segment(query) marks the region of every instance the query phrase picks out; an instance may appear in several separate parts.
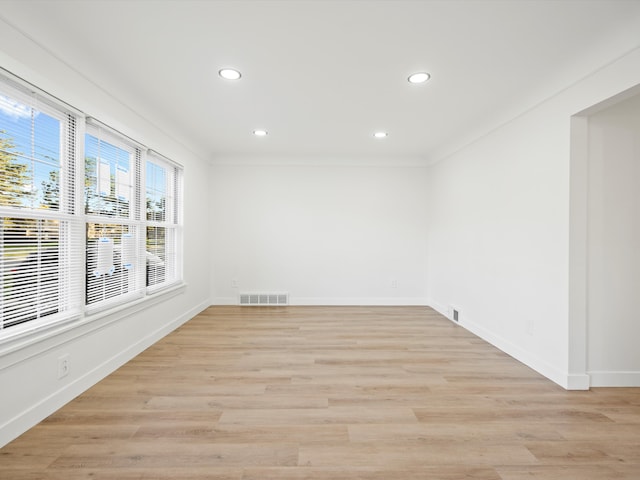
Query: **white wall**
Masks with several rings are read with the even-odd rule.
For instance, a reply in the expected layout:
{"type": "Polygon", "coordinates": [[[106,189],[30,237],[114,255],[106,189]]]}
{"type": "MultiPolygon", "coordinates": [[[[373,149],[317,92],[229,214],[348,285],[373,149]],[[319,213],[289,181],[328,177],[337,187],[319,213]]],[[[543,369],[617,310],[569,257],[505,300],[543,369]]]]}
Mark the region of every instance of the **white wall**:
{"type": "Polygon", "coordinates": [[[447,314],[451,305],[457,308],[461,324],[529,364],[533,364],[547,376],[558,378],[566,368],[567,263],[568,227],[568,162],[568,131],[566,118],[542,108],[514,121],[451,158],[434,166],[432,174],[432,208],[429,244],[429,279],[431,304],[440,311],[447,314]]]}
{"type": "Polygon", "coordinates": [[[212,269],[214,273],[213,295],[217,304],[237,304],[238,292],[289,291],[291,304],[367,304],[426,304],[427,193],[425,168],[365,166],[273,166],[213,166],[209,217],[214,229],[212,233],[212,269]],[[237,280],[239,288],[232,288],[232,280],[237,280]]]}
{"type": "Polygon", "coordinates": [[[430,304],[447,315],[452,304],[459,310],[461,324],[558,383],[569,388],[588,388],[589,382],[585,369],[584,348],[569,348],[573,338],[584,339],[584,320],[571,314],[581,306],[570,302],[569,287],[582,281],[570,269],[570,247],[584,240],[581,232],[573,232],[570,216],[581,212],[570,212],[570,197],[574,180],[570,166],[571,116],[640,82],[640,50],[636,49],[546,101],[434,166],[430,176],[431,206],[429,234],[428,277],[430,304]]]}
{"type": "Polygon", "coordinates": [[[157,296],[153,301],[111,315],[98,318],[72,329],[29,341],[25,344],[7,343],[0,344],[0,446],[19,435],[125,362],[210,304],[210,273],[207,259],[209,231],[208,224],[201,219],[203,197],[207,198],[209,187],[209,167],[178,141],[168,136],[139,114],[84,78],[81,71],[76,71],[60,62],[7,25],[0,21],[0,64],[6,69],[161,153],[184,165],[185,208],[184,231],[185,252],[184,275],[187,286],[171,294],[170,298],[157,296]],[[62,380],[57,379],[57,359],[63,354],[69,354],[70,374],[62,380]]]}
{"type": "Polygon", "coordinates": [[[589,154],[588,161],[588,247],[587,296],[588,328],[587,367],[593,385],[600,386],[621,385],[640,386],[640,316],[637,302],[640,283],[640,94],[588,117],[589,154]]]}

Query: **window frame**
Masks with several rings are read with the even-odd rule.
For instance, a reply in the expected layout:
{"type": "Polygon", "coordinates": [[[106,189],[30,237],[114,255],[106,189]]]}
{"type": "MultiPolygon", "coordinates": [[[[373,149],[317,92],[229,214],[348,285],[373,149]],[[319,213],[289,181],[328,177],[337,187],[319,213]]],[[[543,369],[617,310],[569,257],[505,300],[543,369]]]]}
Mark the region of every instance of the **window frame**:
{"type": "MultiPolygon", "coordinates": [[[[0,94],[34,111],[44,114],[58,121],[58,191],[57,208],[46,208],[42,205],[0,205],[0,214],[4,225],[4,219],[34,221],[38,224],[49,221],[58,222],[57,245],[57,286],[48,290],[41,289],[44,275],[52,273],[42,266],[42,262],[51,257],[51,253],[46,253],[45,237],[35,235],[35,242],[27,250],[35,249],[23,259],[16,274],[20,278],[29,277],[31,273],[35,274],[37,286],[33,292],[36,299],[57,290],[55,305],[55,312],[41,312],[42,303],[36,301],[35,318],[30,319],[25,312],[24,317],[15,319],[12,325],[5,325],[4,310],[4,286],[0,300],[0,340],[4,337],[27,332],[52,324],[61,324],[76,320],[82,316],[81,300],[78,293],[82,283],[81,264],[67,252],[82,248],[76,202],[77,194],[76,186],[77,154],[78,141],[77,132],[77,112],[67,106],[52,100],[49,96],[9,75],[0,75],[0,94]],[[35,270],[27,264],[35,253],[35,270]]],[[[0,285],[4,284],[6,256],[4,252],[5,244],[4,239],[0,244],[0,285]]],[[[25,154],[25,159],[35,165],[41,163],[32,152],[25,154]]],[[[33,140],[36,136],[35,125],[31,124],[29,132],[33,140]]],[[[32,293],[20,287],[23,292],[21,296],[28,298],[32,293]]],[[[35,169],[31,183],[35,185],[35,169]]],[[[33,150],[39,142],[31,145],[33,150]]]]}
{"type": "Polygon", "coordinates": [[[183,168],[178,164],[152,150],[148,150],[144,166],[144,200],[143,215],[145,226],[145,230],[147,257],[154,252],[148,251],[149,243],[148,233],[150,228],[163,228],[165,232],[165,249],[163,261],[164,265],[164,280],[151,285],[149,280],[150,272],[153,268],[153,264],[147,264],[147,273],[146,288],[148,294],[155,294],[182,281],[182,194],[183,168]],[[147,201],[149,173],[147,170],[150,163],[165,170],[167,193],[165,204],[164,220],[148,219],[147,201]],[[167,256],[166,246],[168,237],[174,251],[167,256]],[[170,231],[171,235],[167,235],[170,231]]]}
{"type": "MultiPolygon", "coordinates": [[[[143,231],[140,219],[141,204],[139,183],[144,147],[119,132],[92,118],[87,118],[85,124],[83,157],[83,165],[87,165],[87,136],[91,136],[101,142],[128,153],[130,188],[127,216],[110,215],[87,211],[88,205],[87,171],[84,172],[85,189],[83,199],[84,206],[83,211],[84,222],[87,232],[85,237],[87,257],[87,268],[85,272],[85,308],[88,314],[94,313],[142,298],[145,294],[143,281],[144,257],[141,250],[143,231]],[[96,253],[92,252],[93,244],[89,238],[90,225],[110,226],[114,230],[127,230],[128,235],[134,232],[134,262],[131,270],[125,271],[123,263],[123,240],[113,247],[117,254],[120,247],[119,262],[115,262],[116,273],[102,275],[103,299],[92,301],[94,297],[99,296],[100,278],[94,278],[89,268],[96,253]],[[126,278],[126,289],[122,288],[126,278]],[[120,293],[115,292],[118,288],[119,281],[120,293]]],[[[115,163],[114,178],[109,179],[109,195],[113,186],[114,200],[118,206],[117,192],[117,171],[119,164],[115,163]]],[[[95,188],[99,189],[98,170],[101,159],[96,157],[96,177],[95,188]]],[[[101,238],[111,238],[115,244],[118,239],[117,235],[108,235],[101,238]]],[[[103,195],[98,192],[97,198],[103,195]]],[[[94,244],[99,247],[99,241],[94,244]]]]}
{"type": "MultiPolygon", "coordinates": [[[[0,356],[62,332],[78,329],[78,333],[94,322],[94,328],[100,328],[98,320],[108,318],[121,311],[132,313],[140,310],[144,304],[160,302],[171,297],[185,286],[182,269],[183,254],[182,245],[182,185],[183,167],[116,130],[98,121],[0,67],[0,93],[18,101],[34,96],[49,116],[53,111],[57,120],[61,121],[58,210],[0,206],[0,215],[4,217],[31,218],[47,220],[54,218],[60,221],[60,235],[65,235],[64,243],[61,239],[58,259],[63,276],[58,276],[60,298],[70,298],[63,312],[3,328],[0,316],[0,356]],[[127,224],[137,229],[135,270],[136,286],[132,295],[116,296],[114,300],[87,305],[87,226],[92,222],[127,224]],[[146,275],[146,192],[145,169],[148,150],[153,158],[160,158],[175,170],[175,201],[172,208],[175,213],[174,222],[169,225],[174,230],[176,253],[174,265],[175,277],[171,282],[162,282],[161,288],[147,288],[146,275]],[[136,153],[130,160],[130,188],[129,214],[127,218],[85,212],[85,139],[96,128],[106,132],[109,139],[116,139],[136,153]],[[11,95],[18,91],[21,95],[11,95]]],[[[6,260],[0,243],[0,268],[6,260]]]]}

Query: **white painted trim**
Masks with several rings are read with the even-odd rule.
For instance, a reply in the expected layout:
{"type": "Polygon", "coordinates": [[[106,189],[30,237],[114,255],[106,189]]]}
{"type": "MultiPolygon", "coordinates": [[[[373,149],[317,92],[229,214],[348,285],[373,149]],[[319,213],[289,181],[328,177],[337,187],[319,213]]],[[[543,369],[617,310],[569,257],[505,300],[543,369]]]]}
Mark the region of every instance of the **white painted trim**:
{"type": "Polygon", "coordinates": [[[233,297],[213,297],[211,305],[237,305],[239,304],[239,300],[237,296],[233,297]]]}
{"type": "MultiPolygon", "coordinates": [[[[294,297],[290,295],[289,302],[289,306],[428,306],[428,299],[421,297],[294,297]]],[[[214,297],[212,305],[239,305],[238,297],[214,297]]]]}
{"type": "Polygon", "coordinates": [[[257,156],[235,155],[214,158],[211,163],[214,166],[319,166],[324,167],[328,166],[333,167],[374,167],[393,168],[402,167],[424,169],[429,166],[427,158],[423,156],[401,157],[403,158],[393,157],[349,156],[328,156],[324,155],[310,156],[284,156],[282,155],[270,156],[261,155],[257,156]]]}
{"type": "Polygon", "coordinates": [[[541,359],[506,340],[502,337],[478,325],[463,318],[459,324],[472,333],[473,333],[532,369],[554,382],[566,389],[569,389],[569,380],[567,372],[563,372],[545,362],[541,359]]]}
{"type": "MultiPolygon", "coordinates": [[[[542,360],[517,346],[507,341],[500,336],[462,317],[459,323],[456,323],[477,336],[491,344],[542,375],[566,389],[571,390],[588,390],[590,384],[588,375],[569,375],[568,373],[560,371],[542,360]]],[[[430,302],[430,306],[439,313],[448,318],[449,313],[447,308],[442,305],[435,302],[430,302]]]]}
{"type": "Polygon", "coordinates": [[[564,388],[568,390],[589,390],[591,385],[591,380],[588,374],[568,374],[567,376],[566,385],[563,385],[564,388]]]}
{"type": "Polygon", "coordinates": [[[591,387],[640,387],[640,372],[636,371],[596,371],[592,372],[588,372],[591,379],[591,387]]]}
{"type": "MultiPolygon", "coordinates": [[[[110,374],[124,364],[208,307],[212,303],[208,299],[176,318],[169,321],[125,349],[117,353],[87,373],[10,419],[0,426],[0,448],[25,432],[110,374]]],[[[121,320],[130,316],[124,315],[121,320]]]]}
{"type": "Polygon", "coordinates": [[[427,306],[427,299],[420,297],[294,297],[290,296],[290,304],[302,306],[427,306]]]}
{"type": "Polygon", "coordinates": [[[450,315],[448,308],[436,302],[432,301],[428,301],[427,305],[445,317],[450,320],[452,320],[449,315],[450,315]]]}
{"type": "Polygon", "coordinates": [[[47,325],[42,328],[32,331],[26,331],[12,337],[0,339],[0,370],[7,368],[14,364],[24,361],[33,355],[39,355],[51,349],[105,327],[112,322],[121,320],[185,292],[187,284],[183,283],[154,296],[148,296],[93,314],[79,317],[78,320],[47,325]],[[34,351],[28,348],[36,344],[40,347],[34,351]]]}
{"type": "Polygon", "coordinates": [[[570,121],[570,147],[569,214],[569,278],[568,301],[568,369],[572,376],[587,377],[587,389],[589,381],[586,374],[587,360],[587,315],[588,292],[587,284],[588,248],[587,244],[588,202],[588,116],[571,116],[570,121]]]}

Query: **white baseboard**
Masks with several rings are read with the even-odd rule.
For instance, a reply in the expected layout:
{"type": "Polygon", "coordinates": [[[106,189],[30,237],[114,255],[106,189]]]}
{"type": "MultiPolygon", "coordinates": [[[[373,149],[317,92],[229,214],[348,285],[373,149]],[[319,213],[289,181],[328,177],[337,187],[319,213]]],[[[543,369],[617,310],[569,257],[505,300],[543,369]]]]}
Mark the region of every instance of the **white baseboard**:
{"type": "Polygon", "coordinates": [[[239,300],[237,296],[235,297],[214,297],[211,305],[220,305],[224,306],[229,305],[237,305],[239,304],[239,300]]]}
{"type": "Polygon", "coordinates": [[[588,374],[591,380],[591,387],[640,387],[640,372],[628,371],[590,371],[588,374]]]}
{"type": "Polygon", "coordinates": [[[51,394],[12,418],[0,426],[0,448],[31,428],[110,374],[140,353],[189,320],[209,306],[211,302],[207,300],[192,308],[178,317],[171,320],[123,350],[117,353],[80,377],[51,394]]]}
{"type": "Polygon", "coordinates": [[[449,315],[450,315],[450,312],[449,312],[447,307],[436,302],[429,300],[427,304],[429,306],[437,312],[444,316],[445,317],[451,319],[449,315]]]}
{"type": "MultiPolygon", "coordinates": [[[[417,297],[296,297],[290,296],[289,305],[294,306],[428,306],[427,298],[417,297]]],[[[214,297],[213,305],[238,305],[238,297],[214,297]]]]}
{"type": "MultiPolygon", "coordinates": [[[[467,330],[481,338],[547,378],[568,390],[588,390],[590,385],[590,379],[588,375],[579,375],[569,374],[559,370],[536,356],[481,326],[463,318],[458,324],[467,330]]],[[[450,313],[447,307],[432,301],[429,304],[432,308],[444,316],[449,318],[450,313]]]]}
{"type": "Polygon", "coordinates": [[[566,385],[567,386],[563,385],[565,389],[570,390],[589,390],[590,386],[592,386],[590,376],[586,374],[567,374],[566,385]]]}
{"type": "Polygon", "coordinates": [[[427,299],[420,297],[290,297],[290,304],[302,306],[427,306],[427,299]]]}
{"type": "Polygon", "coordinates": [[[466,320],[460,324],[468,330],[501,350],[567,390],[569,382],[567,374],[548,364],[536,356],[515,345],[498,335],[472,322],[466,320]]]}

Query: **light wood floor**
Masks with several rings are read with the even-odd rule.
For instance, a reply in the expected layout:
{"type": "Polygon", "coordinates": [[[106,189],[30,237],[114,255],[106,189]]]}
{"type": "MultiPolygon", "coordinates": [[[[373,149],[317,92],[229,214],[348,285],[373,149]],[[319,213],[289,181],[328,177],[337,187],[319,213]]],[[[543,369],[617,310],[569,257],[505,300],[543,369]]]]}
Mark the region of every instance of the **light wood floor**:
{"type": "Polygon", "coordinates": [[[429,309],[422,307],[395,308],[381,307],[211,307],[0,451],[0,479],[113,479],[338,480],[409,480],[640,479],[640,389],[597,389],[587,392],[567,392],[429,309]]]}

